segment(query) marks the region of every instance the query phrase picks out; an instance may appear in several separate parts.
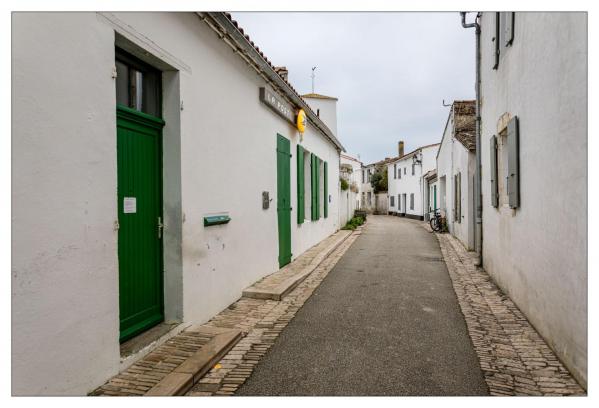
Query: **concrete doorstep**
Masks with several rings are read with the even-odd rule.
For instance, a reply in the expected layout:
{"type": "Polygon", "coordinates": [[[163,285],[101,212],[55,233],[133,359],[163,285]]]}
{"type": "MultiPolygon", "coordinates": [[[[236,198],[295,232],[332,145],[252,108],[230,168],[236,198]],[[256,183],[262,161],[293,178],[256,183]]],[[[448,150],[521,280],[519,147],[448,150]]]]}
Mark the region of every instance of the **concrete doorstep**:
{"type": "Polygon", "coordinates": [[[165,342],[128,368],[112,378],[105,384],[94,391],[89,395],[104,396],[168,396],[183,395],[195,384],[225,355],[240,341],[243,336],[241,329],[223,328],[204,325],[190,327],[165,342]]]}
{"type": "Polygon", "coordinates": [[[242,296],[257,299],[270,299],[279,301],[295,288],[308,276],[336,249],[352,234],[352,231],[346,230],[341,230],[320,243],[311,248],[298,258],[278,271],[253,284],[244,290],[242,296]]]}
{"type": "Polygon", "coordinates": [[[242,334],[240,330],[230,329],[223,329],[214,327],[200,326],[199,330],[205,332],[209,332],[215,336],[199,350],[147,392],[144,396],[170,396],[183,395],[193,387],[223,356],[227,354],[236,343],[242,338],[242,334]]]}

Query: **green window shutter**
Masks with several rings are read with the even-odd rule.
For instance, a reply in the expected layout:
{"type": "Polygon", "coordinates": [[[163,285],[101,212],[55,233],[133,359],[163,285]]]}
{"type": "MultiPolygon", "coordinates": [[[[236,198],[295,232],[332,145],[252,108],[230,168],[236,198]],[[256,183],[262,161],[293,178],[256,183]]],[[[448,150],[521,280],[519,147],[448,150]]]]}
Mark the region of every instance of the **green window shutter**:
{"type": "Polygon", "coordinates": [[[312,221],[316,221],[316,204],[318,201],[316,195],[316,156],[312,153],[310,153],[310,190],[312,194],[311,200],[312,206],[311,204],[310,218],[312,221]]]}
{"type": "Polygon", "coordinates": [[[324,218],[328,218],[328,165],[326,161],[324,163],[324,181],[323,179],[324,185],[324,198],[324,218]]]}
{"type": "Polygon", "coordinates": [[[516,116],[509,121],[507,128],[508,167],[508,175],[507,188],[510,208],[516,208],[520,206],[519,185],[519,134],[518,117],[516,116]]]}
{"type": "Polygon", "coordinates": [[[497,139],[495,135],[490,138],[490,170],[491,192],[491,203],[493,207],[498,207],[498,186],[497,153],[497,139]]]}
{"type": "Polygon", "coordinates": [[[301,225],[304,221],[305,213],[304,185],[304,150],[302,146],[298,144],[297,147],[297,197],[298,201],[297,206],[297,223],[301,225]]]}
{"type": "Polygon", "coordinates": [[[315,220],[321,219],[320,218],[321,214],[320,213],[320,178],[320,164],[321,160],[316,156],[315,157],[315,181],[316,179],[315,188],[315,204],[316,208],[315,215],[315,220]]]}

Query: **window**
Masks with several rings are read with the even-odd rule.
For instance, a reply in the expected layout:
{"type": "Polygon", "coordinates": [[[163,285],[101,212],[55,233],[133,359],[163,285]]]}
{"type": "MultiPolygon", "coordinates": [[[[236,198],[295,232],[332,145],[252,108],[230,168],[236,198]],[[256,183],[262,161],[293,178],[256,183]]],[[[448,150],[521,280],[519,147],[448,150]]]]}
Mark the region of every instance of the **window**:
{"type": "Polygon", "coordinates": [[[454,219],[456,223],[461,223],[461,172],[454,176],[454,219]]]}
{"type": "Polygon", "coordinates": [[[365,182],[365,171],[363,168],[362,173],[362,184],[366,183],[365,182]]]}
{"type": "Polygon", "coordinates": [[[398,211],[401,211],[401,194],[398,194],[398,211]]]}
{"type": "Polygon", "coordinates": [[[414,193],[411,193],[410,196],[410,210],[414,210],[414,193]]]}
{"type": "Polygon", "coordinates": [[[508,123],[506,128],[497,136],[492,136],[490,142],[490,150],[491,156],[490,165],[491,197],[493,207],[506,206],[513,208],[518,208],[520,203],[519,170],[519,124],[518,117],[514,116],[508,123]]]}
{"type": "Polygon", "coordinates": [[[394,167],[394,177],[396,180],[397,176],[397,165],[395,162],[394,167]]]}
{"type": "Polygon", "coordinates": [[[393,207],[395,206],[394,200],[394,196],[390,196],[390,206],[393,207]]]}
{"type": "Polygon", "coordinates": [[[403,172],[405,176],[406,174],[406,168],[405,166],[403,170],[405,170],[403,172]]]}
{"type": "Polygon", "coordinates": [[[372,202],[372,196],[371,192],[368,192],[367,195],[368,205],[371,206],[372,202]]]}
{"type": "Polygon", "coordinates": [[[415,175],[415,165],[413,162],[412,167],[412,173],[410,174],[415,175]]]}
{"type": "Polygon", "coordinates": [[[148,65],[134,57],[118,49],[116,51],[116,68],[117,72],[116,85],[116,103],[156,117],[161,117],[161,72],[148,65]]]}

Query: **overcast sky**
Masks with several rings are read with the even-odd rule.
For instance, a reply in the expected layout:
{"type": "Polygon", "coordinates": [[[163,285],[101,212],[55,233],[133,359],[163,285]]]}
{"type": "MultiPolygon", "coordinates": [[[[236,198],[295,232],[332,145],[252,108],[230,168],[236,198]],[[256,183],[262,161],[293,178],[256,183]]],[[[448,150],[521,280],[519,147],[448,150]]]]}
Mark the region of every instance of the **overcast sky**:
{"type": "Polygon", "coordinates": [[[234,12],[233,16],[274,65],[283,65],[289,69],[289,82],[302,94],[311,92],[311,67],[316,66],[315,93],[338,97],[338,136],[348,153],[359,156],[365,164],[397,155],[397,142],[404,139],[406,153],[420,146],[441,141],[449,107],[442,107],[442,100],[474,99],[475,62],[474,57],[474,30],[461,28],[459,13],[346,13],[340,12],[314,13],[234,12]]]}

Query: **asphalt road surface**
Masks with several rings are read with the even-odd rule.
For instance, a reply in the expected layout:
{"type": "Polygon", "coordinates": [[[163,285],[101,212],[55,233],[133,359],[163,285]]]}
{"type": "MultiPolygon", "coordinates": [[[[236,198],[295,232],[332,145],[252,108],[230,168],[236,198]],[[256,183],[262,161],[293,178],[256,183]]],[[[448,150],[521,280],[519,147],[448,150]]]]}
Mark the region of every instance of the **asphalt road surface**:
{"type": "Polygon", "coordinates": [[[436,239],[416,221],[392,216],[369,216],[364,232],[354,243],[285,329],[246,382],[238,391],[236,395],[419,395],[487,395],[487,388],[436,239]]]}

